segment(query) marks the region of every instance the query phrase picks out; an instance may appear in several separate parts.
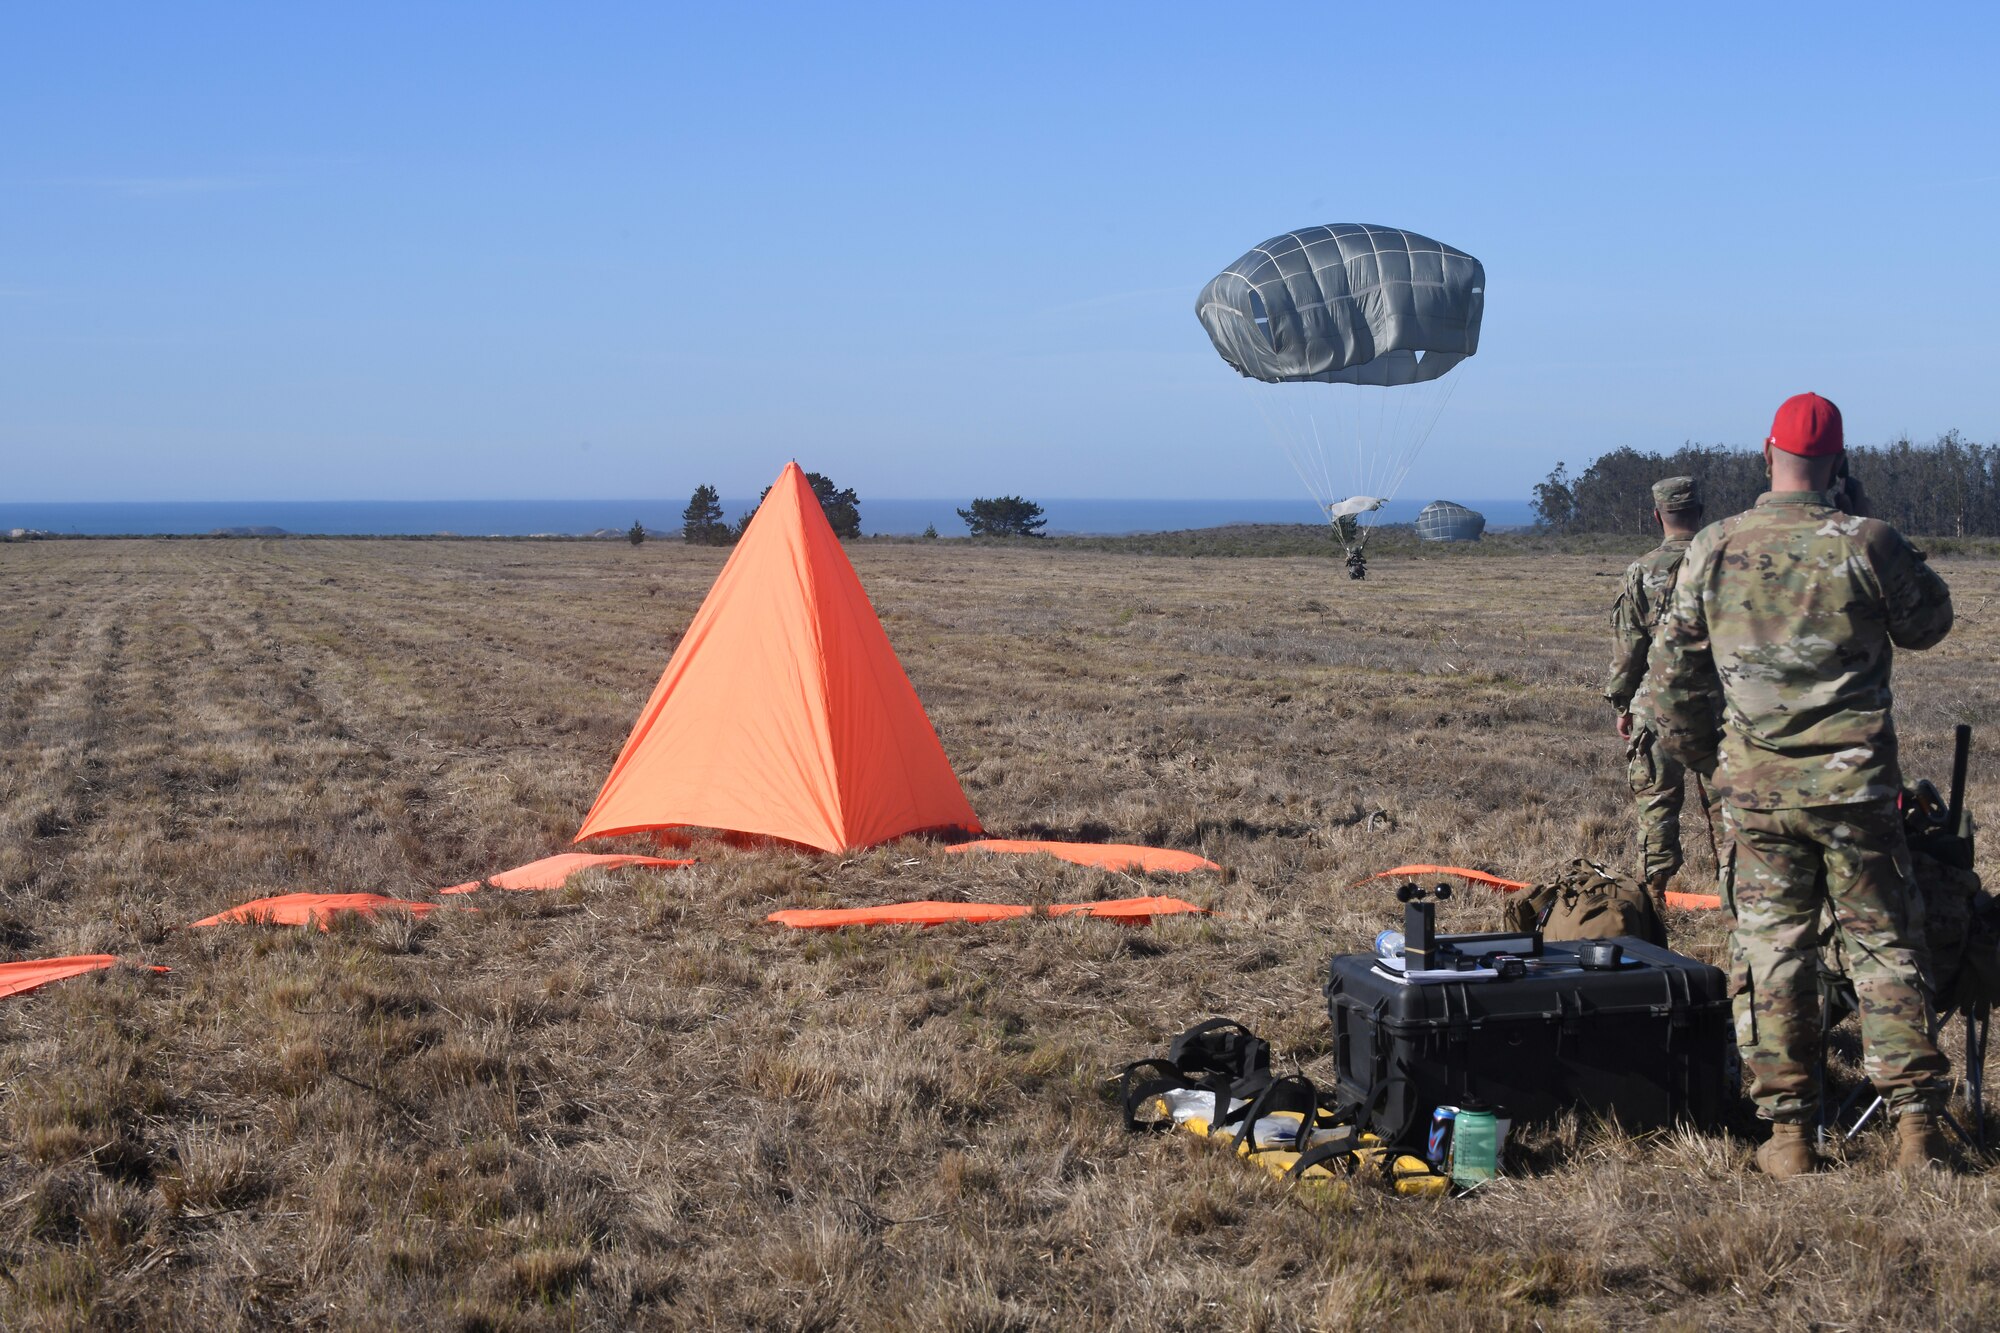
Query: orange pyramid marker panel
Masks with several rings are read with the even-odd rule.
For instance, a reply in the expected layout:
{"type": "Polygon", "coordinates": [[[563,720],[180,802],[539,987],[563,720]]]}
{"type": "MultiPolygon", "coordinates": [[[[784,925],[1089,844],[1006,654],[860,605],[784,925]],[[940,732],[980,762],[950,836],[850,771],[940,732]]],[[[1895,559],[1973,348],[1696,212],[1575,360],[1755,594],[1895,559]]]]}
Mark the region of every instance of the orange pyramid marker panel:
{"type": "Polygon", "coordinates": [[[695,828],[772,838],[831,852],[866,847],[921,830],[981,830],[933,728],[856,574],[800,469],[788,463],[713,585],[630,735],[576,839],[642,831],[695,828]]]}

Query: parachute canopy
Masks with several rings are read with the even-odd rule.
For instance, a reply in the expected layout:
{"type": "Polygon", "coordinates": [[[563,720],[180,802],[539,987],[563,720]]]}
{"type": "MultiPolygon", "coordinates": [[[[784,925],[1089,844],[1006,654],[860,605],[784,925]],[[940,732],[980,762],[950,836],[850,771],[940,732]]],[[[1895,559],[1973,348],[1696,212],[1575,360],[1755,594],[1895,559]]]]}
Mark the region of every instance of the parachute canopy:
{"type": "Polygon", "coordinates": [[[1357,495],[1327,506],[1326,511],[1329,519],[1336,520],[1375,512],[1380,509],[1388,502],[1384,499],[1362,495],[1357,495]]]}
{"type": "Polygon", "coordinates": [[[1432,502],[1421,511],[1416,519],[1415,532],[1420,539],[1430,541],[1478,541],[1483,533],[1486,521],[1483,515],[1465,506],[1450,501],[1441,500],[1432,502]]]}
{"type": "Polygon", "coordinates": [[[1244,376],[1268,382],[1308,381],[1393,386],[1434,380],[1477,351],[1485,283],[1483,265],[1461,250],[1412,232],[1368,224],[1338,223],[1291,231],[1255,247],[1211,280],[1199,295],[1196,313],[1220,355],[1244,376]]]}

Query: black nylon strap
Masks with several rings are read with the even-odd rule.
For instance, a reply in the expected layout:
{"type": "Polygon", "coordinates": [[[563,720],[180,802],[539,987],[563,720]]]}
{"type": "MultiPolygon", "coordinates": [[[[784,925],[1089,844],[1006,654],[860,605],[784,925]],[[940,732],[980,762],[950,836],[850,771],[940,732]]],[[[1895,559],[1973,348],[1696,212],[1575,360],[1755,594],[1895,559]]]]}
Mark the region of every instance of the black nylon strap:
{"type": "Polygon", "coordinates": [[[1171,1119],[1140,1121],[1135,1114],[1142,1105],[1165,1092],[1186,1088],[1188,1081],[1172,1062],[1159,1059],[1147,1059],[1129,1064],[1121,1070],[1119,1092],[1125,1127],[1129,1132],[1160,1131],[1171,1127],[1171,1119]],[[1156,1071],[1159,1076],[1135,1083],[1135,1075],[1147,1070],[1156,1071]]]}
{"type": "Polygon", "coordinates": [[[1301,1152],[1298,1158],[1286,1173],[1286,1179],[1299,1179],[1310,1169],[1338,1159],[1349,1158],[1357,1149],[1358,1132],[1350,1127],[1345,1137],[1330,1139],[1301,1152]]]}
{"type": "Polygon", "coordinates": [[[1240,1023],[1227,1018],[1215,1017],[1196,1025],[1177,1036],[1170,1046],[1168,1058],[1185,1072],[1218,1072],[1240,1080],[1268,1070],[1270,1062],[1269,1046],[1240,1023]]]}
{"type": "Polygon", "coordinates": [[[1240,1151],[1246,1148],[1252,1153],[1266,1150],[1273,1145],[1260,1145],[1255,1140],[1255,1124],[1262,1116],[1278,1111],[1295,1111],[1301,1114],[1299,1136],[1309,1135],[1317,1120],[1319,1105],[1317,1088],[1302,1074],[1293,1074],[1273,1078],[1243,1112],[1235,1138],[1235,1147],[1240,1151]]]}

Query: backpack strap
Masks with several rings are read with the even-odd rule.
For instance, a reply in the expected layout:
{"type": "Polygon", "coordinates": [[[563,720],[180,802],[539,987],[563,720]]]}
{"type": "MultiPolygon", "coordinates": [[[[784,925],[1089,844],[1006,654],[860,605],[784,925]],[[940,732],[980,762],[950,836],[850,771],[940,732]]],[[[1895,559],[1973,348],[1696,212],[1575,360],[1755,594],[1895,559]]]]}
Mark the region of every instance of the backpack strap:
{"type": "Polygon", "coordinates": [[[1304,1142],[1319,1124],[1321,1108],[1318,1091],[1314,1084],[1301,1073],[1271,1078],[1243,1110],[1233,1144],[1238,1150],[1253,1153],[1266,1150],[1273,1145],[1257,1144],[1254,1125],[1264,1116],[1279,1111],[1291,1111],[1300,1114],[1299,1130],[1294,1142],[1296,1146],[1304,1142]]]}
{"type": "Polygon", "coordinates": [[[1359,1132],[1349,1125],[1345,1135],[1327,1140],[1302,1151],[1295,1162],[1287,1171],[1284,1178],[1292,1180],[1301,1179],[1309,1169],[1340,1159],[1351,1159],[1357,1145],[1359,1132]]]}
{"type": "Polygon", "coordinates": [[[1177,1036],[1169,1048],[1168,1059],[1186,1073],[1213,1072],[1225,1074],[1234,1080],[1247,1081],[1258,1073],[1268,1071],[1270,1063],[1270,1045],[1234,1020],[1217,1016],[1196,1025],[1177,1036]]]}
{"type": "Polygon", "coordinates": [[[1139,1114],[1149,1101],[1173,1090],[1209,1091],[1215,1100],[1210,1132],[1236,1122],[1245,1112],[1233,1103],[1258,1098],[1272,1083],[1269,1045],[1235,1020],[1215,1016],[1188,1029],[1173,1039],[1167,1057],[1134,1062],[1120,1070],[1118,1094],[1127,1130],[1162,1129],[1169,1124],[1158,1119],[1141,1120],[1139,1114]]]}
{"type": "Polygon", "coordinates": [[[1685,562],[1685,551],[1675,554],[1667,571],[1667,576],[1646,616],[1645,629],[1649,635],[1656,635],[1665,618],[1668,607],[1674,599],[1679,577],[1685,562]]]}
{"type": "Polygon", "coordinates": [[[1148,1059],[1126,1065],[1121,1071],[1118,1091],[1125,1127],[1129,1132],[1162,1131],[1172,1127],[1172,1118],[1157,1118],[1141,1121],[1136,1114],[1145,1104],[1164,1093],[1189,1087],[1189,1082],[1174,1063],[1159,1059],[1148,1059]],[[1153,1077],[1139,1077],[1149,1071],[1153,1077]]]}

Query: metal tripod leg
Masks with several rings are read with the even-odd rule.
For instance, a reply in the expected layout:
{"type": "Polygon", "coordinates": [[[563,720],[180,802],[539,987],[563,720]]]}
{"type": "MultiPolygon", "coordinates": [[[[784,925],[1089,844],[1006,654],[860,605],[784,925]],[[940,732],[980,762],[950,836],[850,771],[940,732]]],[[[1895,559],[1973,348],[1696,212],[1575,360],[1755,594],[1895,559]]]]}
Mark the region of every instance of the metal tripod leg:
{"type": "MultiPolygon", "coordinates": [[[[1887,1104],[1886,1096],[1878,1093],[1853,1126],[1842,1136],[1844,1140],[1850,1140],[1864,1128],[1879,1110],[1887,1104]]],[[[1839,1117],[1861,1092],[1873,1087],[1868,1084],[1864,1084],[1856,1090],[1836,1115],[1834,1125],[1837,1129],[1839,1117]]]]}
{"type": "MultiPolygon", "coordinates": [[[[1852,1128],[1843,1136],[1845,1140],[1851,1140],[1864,1128],[1878,1111],[1887,1105],[1886,1095],[1878,1094],[1852,1128]]],[[[1958,1138],[1969,1149],[1973,1148],[1974,1140],[1947,1110],[1939,1109],[1938,1117],[1958,1138]]]]}
{"type": "Polygon", "coordinates": [[[1966,1012],[1965,1065],[1966,1095],[1973,1128],[1971,1142],[1982,1155],[1986,1149],[1986,1121],[1983,1090],[1985,1065],[1990,1031],[1990,1009],[1982,1005],[1966,1012]]]}
{"type": "MultiPolygon", "coordinates": [[[[1947,1109],[1939,1109],[1939,1117],[1968,1150],[1984,1155],[1986,1135],[1983,1089],[1983,1076],[1990,1032],[1990,1011],[1982,1008],[1978,1013],[1966,1012],[1965,1092],[1972,1125],[1970,1133],[1947,1109]]],[[[1887,1103],[1886,1096],[1878,1093],[1852,1127],[1842,1135],[1843,1140],[1853,1139],[1887,1103]]],[[[1872,1085],[1864,1083],[1852,1093],[1832,1115],[1831,1128],[1837,1130],[1841,1120],[1861,1093],[1872,1089],[1872,1085]]],[[[1941,1033],[1944,1022],[1934,1024],[1933,1041],[1941,1033]]],[[[1822,1142],[1828,1132],[1823,1127],[1822,1142]]]]}
{"type": "MultiPolygon", "coordinates": [[[[1850,1093],[1832,1115],[1831,1128],[1837,1131],[1842,1119],[1858,1098],[1865,1092],[1876,1092],[1875,1096],[1851,1128],[1841,1136],[1844,1141],[1852,1140],[1887,1103],[1887,1096],[1877,1091],[1872,1083],[1864,1081],[1850,1093]]],[[[1944,1025],[1944,1019],[1933,1018],[1929,1026],[1932,1041],[1934,1045],[1944,1025]]],[[[1823,1038],[1821,1061],[1822,1089],[1824,1085],[1826,1065],[1823,1038]]]]}

